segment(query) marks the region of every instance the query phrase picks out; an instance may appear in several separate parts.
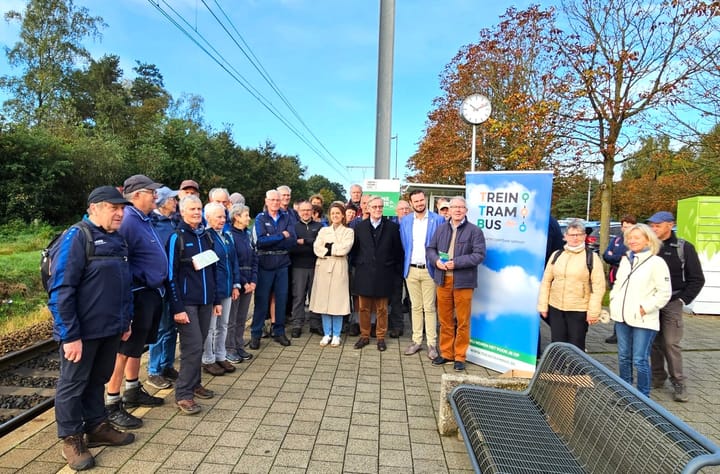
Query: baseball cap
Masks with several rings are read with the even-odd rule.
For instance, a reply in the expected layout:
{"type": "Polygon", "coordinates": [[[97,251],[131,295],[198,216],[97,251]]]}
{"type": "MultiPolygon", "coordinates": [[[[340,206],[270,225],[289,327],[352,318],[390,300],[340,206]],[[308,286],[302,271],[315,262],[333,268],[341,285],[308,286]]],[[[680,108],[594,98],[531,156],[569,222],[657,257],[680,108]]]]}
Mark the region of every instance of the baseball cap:
{"type": "Polygon", "coordinates": [[[649,218],[646,222],[654,223],[675,222],[673,214],[667,211],[659,211],[649,218]]]}
{"type": "Polygon", "coordinates": [[[172,197],[176,197],[179,191],[173,190],[166,186],[164,186],[157,189],[157,197],[155,201],[157,205],[161,205],[168,199],[172,197]]]}
{"type": "Polygon", "coordinates": [[[155,182],[146,176],[139,174],[130,177],[125,180],[123,189],[125,194],[128,194],[140,190],[144,189],[151,190],[155,190],[162,186],[161,184],[155,182]]]}
{"type": "Polygon", "coordinates": [[[444,209],[449,208],[449,202],[445,200],[441,200],[443,201],[439,201],[438,205],[438,209],[444,209]]]}
{"type": "Polygon", "coordinates": [[[88,204],[94,203],[107,202],[113,204],[117,204],[132,205],[132,203],[126,200],[117,188],[110,186],[101,186],[96,188],[89,194],[87,202],[88,204]]]}
{"type": "Polygon", "coordinates": [[[193,180],[188,179],[188,180],[183,180],[179,188],[181,190],[183,190],[187,188],[193,188],[197,190],[199,193],[199,186],[197,182],[193,180]]]}

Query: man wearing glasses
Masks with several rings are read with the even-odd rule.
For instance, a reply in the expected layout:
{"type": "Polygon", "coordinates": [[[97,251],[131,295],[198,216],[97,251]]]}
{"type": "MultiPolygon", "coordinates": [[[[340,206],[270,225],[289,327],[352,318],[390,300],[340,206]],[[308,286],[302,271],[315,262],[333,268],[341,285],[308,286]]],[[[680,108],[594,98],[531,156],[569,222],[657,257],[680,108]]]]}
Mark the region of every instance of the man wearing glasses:
{"type": "Polygon", "coordinates": [[[353,284],[353,294],[358,296],[360,329],[360,337],[354,347],[360,349],[369,344],[371,332],[371,314],[373,307],[377,317],[376,325],[377,349],[384,352],[387,348],[385,338],[388,322],[388,299],[391,294],[394,281],[401,276],[403,257],[403,252],[398,225],[383,216],[383,198],[375,196],[368,199],[369,218],[358,223],[355,228],[355,240],[352,251],[355,273],[353,284]]]}
{"type": "Polygon", "coordinates": [[[438,227],[426,249],[427,262],[436,268],[433,278],[437,286],[437,303],[440,328],[438,355],[431,363],[437,366],[454,362],[454,370],[461,371],[465,369],[466,354],[470,340],[470,329],[469,324],[473,291],[477,286],[477,267],[485,259],[486,251],[484,235],[481,229],[466,220],[467,209],[465,199],[461,197],[451,198],[449,209],[450,219],[438,227]]]}
{"type": "Polygon", "coordinates": [[[142,427],[142,420],[128,413],[125,409],[141,406],[151,407],[163,404],[163,398],[151,396],[143,387],[139,380],[140,361],[145,345],[155,343],[162,311],[163,299],[168,272],[168,261],[163,242],[154,229],[150,216],[156,205],[157,189],[162,186],[144,175],[133,175],[125,180],[123,189],[124,197],[133,204],[126,208],[121,226],[118,232],[128,242],[128,260],[132,276],[133,314],[130,337],[121,343],[117,353],[114,371],[107,385],[106,407],[108,411],[109,420],[117,429],[132,429],[142,427]],[[123,375],[125,379],[124,394],[120,397],[123,375]]]}

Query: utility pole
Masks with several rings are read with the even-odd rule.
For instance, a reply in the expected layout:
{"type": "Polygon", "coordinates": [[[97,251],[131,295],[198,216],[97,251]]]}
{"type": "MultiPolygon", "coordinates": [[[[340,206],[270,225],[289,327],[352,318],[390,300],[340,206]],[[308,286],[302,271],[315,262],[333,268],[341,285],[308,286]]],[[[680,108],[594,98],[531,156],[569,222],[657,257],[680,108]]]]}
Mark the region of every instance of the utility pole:
{"type": "Polygon", "coordinates": [[[379,48],[378,57],[378,78],[376,124],[375,165],[375,179],[388,179],[390,174],[390,147],[391,125],[392,92],[393,72],[395,5],[395,0],[380,0],[379,48]]]}
{"type": "Polygon", "coordinates": [[[398,179],[398,134],[396,134],[391,137],[391,140],[395,140],[395,172],[394,179],[398,179]]]}

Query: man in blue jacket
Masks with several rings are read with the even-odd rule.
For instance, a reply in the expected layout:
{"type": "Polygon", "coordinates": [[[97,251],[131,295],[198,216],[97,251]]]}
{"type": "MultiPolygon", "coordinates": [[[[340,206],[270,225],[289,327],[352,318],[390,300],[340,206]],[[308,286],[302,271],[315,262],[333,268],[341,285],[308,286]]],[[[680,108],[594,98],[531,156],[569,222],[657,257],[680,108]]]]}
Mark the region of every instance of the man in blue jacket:
{"type": "Polygon", "coordinates": [[[52,260],[49,282],[49,308],[52,314],[54,338],[60,342],[60,374],[56,388],[55,413],[59,438],[63,439],[62,454],[72,469],[82,470],[94,467],[94,459],[87,447],[127,445],[134,440],[134,434],[117,431],[108,421],[103,399],[104,387],[112,374],[117,351],[121,341],[129,338],[132,313],[131,279],[127,243],[117,231],[121,225],[125,206],[130,204],[113,186],[103,186],[93,190],[88,199],[88,215],[80,225],[87,225],[93,240],[93,257],[89,259],[86,250],[86,234],[76,226],[71,227],[62,237],[52,260]]]}
{"type": "Polygon", "coordinates": [[[427,340],[428,357],[433,360],[438,356],[437,347],[437,323],[435,289],[433,278],[435,271],[435,267],[429,264],[426,252],[426,248],[439,226],[445,223],[445,219],[428,209],[424,192],[420,190],[413,190],[409,197],[414,212],[404,217],[400,223],[400,234],[404,252],[403,273],[411,303],[412,341],[405,351],[405,355],[412,355],[421,350],[424,330],[427,340]]]}
{"type": "Polygon", "coordinates": [[[155,207],[156,191],[161,185],[143,175],[133,175],[125,180],[123,191],[125,198],[131,202],[132,206],[126,209],[121,227],[118,231],[128,243],[128,257],[132,279],[132,284],[134,315],[132,323],[132,333],[129,339],[121,343],[116,359],[114,372],[107,386],[106,406],[109,412],[109,419],[118,429],[133,429],[142,426],[142,420],[128,413],[125,409],[141,406],[151,407],[163,404],[163,399],[149,394],[139,381],[140,359],[144,351],[144,345],[156,342],[159,324],[163,307],[163,299],[167,277],[168,260],[162,240],[154,229],[149,215],[155,207]],[[121,399],[120,393],[124,376],[124,392],[121,399]]]}
{"type": "Polygon", "coordinates": [[[291,344],[285,333],[285,312],[288,296],[288,269],[290,262],[289,249],[296,245],[297,238],[294,226],[294,222],[287,213],[281,210],[280,193],[276,190],[268,190],[266,194],[265,204],[268,211],[259,213],[256,217],[253,230],[256,243],[259,264],[257,286],[255,292],[255,307],[252,320],[250,349],[257,350],[260,346],[260,339],[265,320],[269,312],[270,294],[274,292],[276,313],[272,328],[272,336],[275,341],[284,346],[291,344]]]}
{"type": "Polygon", "coordinates": [[[465,369],[466,354],[470,340],[470,329],[469,325],[471,312],[472,294],[477,285],[477,267],[484,260],[486,253],[485,239],[482,230],[466,220],[467,209],[465,198],[455,197],[450,200],[450,219],[444,224],[439,226],[426,250],[428,262],[436,267],[434,274],[434,280],[437,285],[437,293],[438,313],[440,321],[439,355],[432,361],[433,366],[454,362],[454,369],[459,372],[465,369]]]}

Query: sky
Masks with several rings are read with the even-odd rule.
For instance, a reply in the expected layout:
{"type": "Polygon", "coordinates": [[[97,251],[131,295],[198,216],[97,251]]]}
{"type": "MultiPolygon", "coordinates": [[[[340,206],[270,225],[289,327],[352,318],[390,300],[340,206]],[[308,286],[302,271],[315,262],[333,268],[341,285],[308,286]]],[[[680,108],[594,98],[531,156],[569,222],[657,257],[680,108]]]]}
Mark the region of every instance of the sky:
{"type": "MultiPolygon", "coordinates": [[[[170,14],[171,6],[217,50],[257,93],[245,89],[185,35],[148,0],[75,0],[75,5],[89,8],[90,15],[102,17],[107,24],[100,43],[87,39],[84,44],[96,60],[105,54],[119,55],[125,78],[132,78],[135,60],[156,65],[164,76],[165,87],[176,99],[184,94],[197,94],[204,99],[203,115],[207,125],[218,131],[229,126],[238,145],[251,149],[271,141],[279,154],[298,156],[306,170],[305,178],[318,173],[344,186],[374,178],[379,16],[380,0],[152,0],[170,14]],[[208,6],[222,19],[218,5],[232,21],[226,27],[235,28],[264,69],[303,122],[295,117],[210,13],[208,6]],[[313,145],[308,146],[252,95],[260,94],[313,145]]],[[[508,7],[527,8],[531,1],[425,0],[396,0],[392,120],[390,176],[405,180],[407,159],[417,151],[434,98],[443,95],[439,85],[441,72],[463,46],[476,42],[482,29],[493,27],[508,7]]],[[[0,25],[0,44],[10,48],[18,39],[19,26],[2,21],[0,25]]],[[[0,11],[24,10],[25,0],[3,0],[0,11]]],[[[0,74],[19,74],[8,66],[4,54],[0,59],[0,74]]]]}

